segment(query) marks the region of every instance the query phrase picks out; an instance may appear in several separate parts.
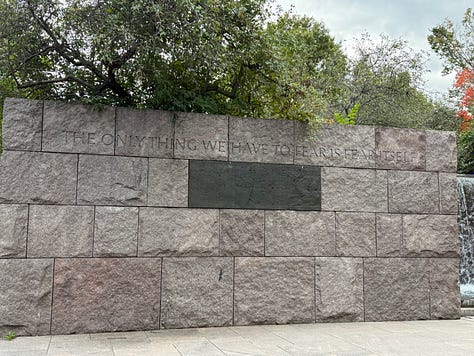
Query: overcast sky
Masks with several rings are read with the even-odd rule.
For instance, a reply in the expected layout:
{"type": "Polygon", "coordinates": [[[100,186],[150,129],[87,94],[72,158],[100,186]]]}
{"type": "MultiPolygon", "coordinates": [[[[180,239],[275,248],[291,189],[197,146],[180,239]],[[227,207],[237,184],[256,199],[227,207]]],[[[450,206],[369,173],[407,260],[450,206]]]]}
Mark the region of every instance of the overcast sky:
{"type": "Polygon", "coordinates": [[[474,2],[470,0],[397,0],[388,1],[376,0],[275,0],[286,10],[294,4],[294,13],[311,16],[324,23],[336,40],[347,46],[354,37],[358,37],[361,33],[368,32],[375,39],[381,34],[385,34],[393,38],[401,38],[408,40],[410,48],[429,51],[430,59],[428,66],[431,72],[427,76],[427,90],[446,92],[453,82],[453,76],[445,76],[441,75],[442,65],[441,60],[431,51],[427,39],[430,29],[441,23],[447,18],[459,24],[467,7],[474,7],[474,2]]]}

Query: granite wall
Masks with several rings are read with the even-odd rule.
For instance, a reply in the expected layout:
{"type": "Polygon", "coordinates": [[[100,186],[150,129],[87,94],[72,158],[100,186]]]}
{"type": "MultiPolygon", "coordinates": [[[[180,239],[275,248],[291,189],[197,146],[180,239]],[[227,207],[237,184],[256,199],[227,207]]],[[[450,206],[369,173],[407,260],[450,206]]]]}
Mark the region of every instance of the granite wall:
{"type": "Polygon", "coordinates": [[[4,150],[0,162],[0,331],[36,335],[233,325],[460,318],[458,278],[459,254],[456,193],[456,149],[454,133],[357,126],[325,126],[316,141],[307,141],[305,125],[292,121],[247,119],[223,116],[73,105],[55,102],[7,99],[4,109],[3,134],[4,150]]]}

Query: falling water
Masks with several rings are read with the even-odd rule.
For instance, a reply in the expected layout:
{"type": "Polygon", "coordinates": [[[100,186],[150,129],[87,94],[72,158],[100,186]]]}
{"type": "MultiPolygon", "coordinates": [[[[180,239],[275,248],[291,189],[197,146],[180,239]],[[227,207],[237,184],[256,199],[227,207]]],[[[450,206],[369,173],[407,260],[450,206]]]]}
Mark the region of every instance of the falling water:
{"type": "Polygon", "coordinates": [[[461,291],[461,299],[474,299],[474,177],[464,176],[458,176],[458,220],[460,229],[461,251],[460,275],[461,291]]]}

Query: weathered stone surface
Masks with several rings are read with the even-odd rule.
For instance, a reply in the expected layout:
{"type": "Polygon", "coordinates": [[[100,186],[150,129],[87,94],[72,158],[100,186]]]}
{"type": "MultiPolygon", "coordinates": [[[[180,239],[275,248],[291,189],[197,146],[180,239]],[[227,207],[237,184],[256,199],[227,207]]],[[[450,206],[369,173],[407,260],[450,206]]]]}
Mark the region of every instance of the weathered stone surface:
{"type": "Polygon", "coordinates": [[[172,112],[153,110],[139,110],[127,108],[117,108],[117,129],[115,154],[120,155],[169,158],[173,157],[174,116],[172,112]]]}
{"type": "Polygon", "coordinates": [[[296,122],[295,131],[296,136],[295,141],[295,163],[300,164],[307,164],[325,166],[339,166],[348,167],[371,168],[375,167],[375,128],[367,126],[335,125],[323,125],[321,132],[316,133],[314,139],[308,138],[308,132],[307,125],[302,123],[296,122]]]}
{"type": "Polygon", "coordinates": [[[0,334],[4,335],[9,332],[14,332],[18,335],[40,335],[49,334],[50,330],[51,304],[51,297],[53,281],[53,259],[9,259],[7,260],[0,260],[0,283],[1,287],[0,296],[0,334]]]}
{"type": "Polygon", "coordinates": [[[156,329],[159,327],[160,307],[161,259],[111,258],[104,259],[96,258],[94,259],[57,259],[55,265],[54,288],[52,316],[52,334],[61,334],[156,329]]]}
{"type": "Polygon", "coordinates": [[[251,209],[265,209],[320,210],[321,204],[321,192],[320,167],[236,162],[196,161],[190,161],[189,186],[189,206],[197,208],[228,208],[251,209]]]}
{"type": "Polygon", "coordinates": [[[29,221],[28,244],[27,253],[28,257],[92,257],[94,211],[93,207],[34,205],[30,207],[29,221]]]}
{"type": "Polygon", "coordinates": [[[430,313],[429,298],[430,294],[429,277],[429,261],[425,259],[419,259],[383,258],[381,259],[368,259],[364,260],[364,285],[365,307],[365,321],[374,321],[430,319],[430,313]]]}
{"type": "Polygon", "coordinates": [[[3,112],[2,132],[3,138],[3,149],[10,150],[18,150],[41,151],[43,102],[41,101],[12,98],[6,98],[4,103],[3,112]]]}
{"type": "Polygon", "coordinates": [[[377,168],[408,170],[424,170],[426,165],[426,135],[425,131],[408,129],[388,128],[381,128],[376,128],[375,134],[376,138],[376,164],[377,168]]]}
{"type": "Polygon", "coordinates": [[[265,254],[269,256],[335,256],[335,214],[331,212],[308,212],[286,211],[267,211],[265,215],[265,254]]]}
{"type": "Polygon", "coordinates": [[[162,306],[161,328],[181,328],[205,326],[227,326],[232,325],[233,309],[232,301],[233,295],[233,258],[164,258],[163,263],[162,306]]]}
{"type": "Polygon", "coordinates": [[[440,214],[458,214],[457,187],[457,173],[439,173],[439,183],[440,205],[440,214]]]}
{"type": "Polygon", "coordinates": [[[75,204],[76,198],[77,166],[77,155],[57,154],[34,152],[4,151],[0,160],[0,203],[23,203],[62,204],[75,204]]]}
{"type": "Polygon", "coordinates": [[[188,207],[188,160],[158,159],[149,159],[149,166],[148,189],[148,206],[188,207]]]}
{"type": "Polygon", "coordinates": [[[426,152],[426,170],[433,171],[452,172],[456,172],[457,168],[457,157],[456,136],[454,132],[442,131],[430,131],[426,131],[426,139],[427,143],[426,152]]]}
{"type": "Polygon", "coordinates": [[[330,322],[331,321],[345,322],[352,321],[364,321],[363,290],[363,263],[361,258],[328,258],[322,257],[315,260],[316,280],[316,321],[330,322]]]}
{"type": "Polygon", "coordinates": [[[115,128],[115,108],[110,107],[106,108],[94,106],[73,104],[58,102],[44,101],[44,107],[43,130],[43,140],[42,151],[60,152],[81,153],[108,154],[114,154],[115,128]]]}
{"type": "Polygon", "coordinates": [[[138,208],[120,207],[97,207],[95,215],[94,249],[93,251],[94,257],[112,257],[137,256],[138,224],[138,208]]]}
{"type": "Polygon", "coordinates": [[[460,307],[461,303],[459,289],[459,259],[455,258],[451,259],[441,258],[434,258],[430,260],[430,286],[431,318],[434,319],[459,319],[461,315],[460,307]]]}
{"type": "Polygon", "coordinates": [[[146,205],[147,185],[148,160],[143,158],[119,157],[88,155],[81,155],[79,159],[78,193],[77,198],[79,204],[114,205],[137,206],[146,205]]]}
{"type": "Polygon", "coordinates": [[[405,215],[403,218],[403,253],[405,256],[436,257],[459,257],[459,247],[457,217],[456,215],[405,215]]]}
{"type": "Polygon", "coordinates": [[[322,185],[321,189],[322,193],[322,210],[339,211],[383,212],[387,212],[387,172],[382,170],[374,170],[354,169],[326,167],[322,169],[322,185]]]}
{"type": "Polygon", "coordinates": [[[27,224],[28,222],[28,209],[27,205],[20,205],[10,204],[8,205],[0,205],[0,258],[26,257],[27,224]]]}
{"type": "Polygon", "coordinates": [[[400,257],[402,248],[402,215],[398,214],[377,214],[376,219],[377,252],[377,257],[400,257]]]}
{"type": "Polygon", "coordinates": [[[337,212],[336,215],[336,252],[338,256],[367,257],[376,256],[376,244],[375,213],[354,213],[350,212],[342,213],[337,212]]]}
{"type": "Polygon", "coordinates": [[[235,261],[234,292],[234,325],[265,324],[277,324],[314,322],[315,318],[314,293],[314,258],[282,258],[236,257],[235,261]]]}
{"type": "Polygon", "coordinates": [[[389,211],[396,213],[439,213],[439,201],[438,178],[438,174],[429,172],[397,171],[388,171],[388,178],[389,211]]]}
{"type": "Polygon", "coordinates": [[[219,210],[193,209],[141,208],[140,211],[138,254],[140,256],[218,256],[219,252],[219,210]]]}
{"type": "Polygon", "coordinates": [[[264,256],[264,212],[260,210],[236,210],[226,209],[220,211],[220,256],[264,256]]]}
{"type": "Polygon", "coordinates": [[[245,118],[229,117],[229,161],[236,161],[278,163],[287,163],[292,164],[294,160],[294,121],[245,118]]]}
{"type": "Polygon", "coordinates": [[[175,129],[174,158],[197,159],[224,160],[228,160],[228,120],[227,116],[215,115],[208,115],[192,113],[176,113],[175,129]]]}

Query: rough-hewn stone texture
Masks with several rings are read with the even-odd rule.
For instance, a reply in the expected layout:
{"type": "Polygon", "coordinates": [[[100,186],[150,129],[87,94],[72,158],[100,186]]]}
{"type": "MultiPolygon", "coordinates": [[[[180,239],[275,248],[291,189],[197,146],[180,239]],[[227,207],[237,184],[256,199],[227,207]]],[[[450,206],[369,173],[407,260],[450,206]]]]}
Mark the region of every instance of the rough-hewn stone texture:
{"type": "Polygon", "coordinates": [[[169,158],[173,158],[174,116],[172,112],[153,110],[138,110],[127,108],[117,108],[117,124],[116,143],[115,154],[120,155],[169,158]]]}
{"type": "Polygon", "coordinates": [[[457,168],[457,159],[456,136],[454,132],[440,131],[426,131],[426,170],[433,171],[452,172],[456,172],[457,168]]]}
{"type": "Polygon", "coordinates": [[[43,129],[43,141],[42,150],[56,152],[84,153],[105,154],[114,154],[115,128],[115,108],[73,104],[58,102],[45,101],[44,106],[43,129]]]}
{"type": "Polygon", "coordinates": [[[53,259],[9,259],[0,261],[0,334],[4,335],[9,332],[14,332],[18,335],[40,335],[49,334],[50,330],[51,306],[51,297],[53,281],[53,259]]]}
{"type": "Polygon", "coordinates": [[[235,261],[234,302],[234,325],[265,324],[276,324],[314,322],[315,318],[314,295],[314,258],[282,258],[236,257],[235,261]]]}
{"type": "Polygon", "coordinates": [[[337,211],[385,212],[387,212],[387,171],[381,170],[355,169],[324,167],[321,174],[322,184],[321,188],[322,194],[322,210],[337,211]]]}
{"type": "Polygon", "coordinates": [[[94,208],[90,206],[85,207],[75,206],[58,206],[34,205],[30,207],[29,222],[28,245],[27,253],[28,257],[92,257],[92,252],[93,234],[94,208]]]}
{"type": "Polygon", "coordinates": [[[233,258],[201,258],[192,257],[188,258],[163,258],[163,279],[161,328],[180,328],[206,326],[227,326],[232,325],[233,309],[232,301],[233,295],[233,258]]]}
{"type": "Polygon", "coordinates": [[[174,158],[197,159],[228,160],[228,120],[227,116],[198,114],[194,113],[176,113],[175,129],[174,158]]]}
{"type": "Polygon", "coordinates": [[[0,258],[17,258],[26,257],[27,224],[28,222],[28,209],[27,205],[7,204],[9,205],[0,205],[0,258]]]}
{"type": "Polygon", "coordinates": [[[352,321],[364,321],[363,290],[363,263],[361,258],[330,258],[323,257],[315,259],[316,283],[316,321],[330,322],[331,321],[345,322],[352,321]]]}
{"type": "Polygon", "coordinates": [[[148,206],[184,207],[187,207],[188,203],[188,160],[158,159],[149,159],[149,166],[148,191],[148,206]]]}
{"type": "Polygon", "coordinates": [[[137,256],[138,224],[138,208],[124,207],[97,207],[95,214],[94,246],[93,253],[94,257],[114,257],[137,256]]]}
{"type": "Polygon", "coordinates": [[[0,159],[0,203],[67,204],[75,204],[76,199],[77,163],[77,156],[73,155],[55,154],[36,152],[4,151],[0,159]]]}
{"type": "Polygon", "coordinates": [[[144,158],[135,158],[89,155],[81,155],[79,159],[79,168],[77,200],[79,204],[113,205],[136,206],[146,205],[147,185],[148,160],[144,158]]]}
{"type": "Polygon", "coordinates": [[[440,214],[458,214],[457,187],[457,173],[439,173],[439,183],[440,205],[440,214]]]}
{"type": "Polygon", "coordinates": [[[453,215],[403,215],[403,254],[410,257],[415,256],[428,257],[426,256],[441,257],[459,257],[459,245],[457,221],[457,216],[453,215]]]}
{"type": "Polygon", "coordinates": [[[408,129],[388,128],[376,128],[375,134],[376,140],[376,147],[377,159],[376,157],[377,168],[406,170],[424,170],[426,165],[426,135],[425,131],[408,129]]]}
{"type": "Polygon", "coordinates": [[[264,252],[264,211],[256,210],[238,210],[226,209],[220,211],[220,256],[263,256],[264,252]]]}
{"type": "Polygon", "coordinates": [[[434,258],[430,260],[430,287],[431,319],[459,319],[461,315],[460,305],[461,305],[459,289],[459,259],[455,258],[434,258]]]}
{"type": "Polygon", "coordinates": [[[429,297],[430,297],[429,274],[429,261],[426,259],[418,259],[385,258],[381,259],[364,259],[364,285],[365,307],[365,321],[409,320],[424,319],[430,319],[430,314],[429,297]]]}
{"type": "Polygon", "coordinates": [[[138,256],[218,256],[219,252],[219,210],[195,209],[140,208],[139,231],[138,256]]]}
{"type": "Polygon", "coordinates": [[[375,128],[367,126],[335,125],[324,125],[321,131],[314,134],[313,138],[309,137],[307,125],[297,121],[295,128],[295,164],[309,164],[323,166],[336,166],[349,167],[370,168],[375,167],[375,128]]]}
{"type": "Polygon", "coordinates": [[[439,213],[439,201],[438,178],[438,174],[429,172],[399,171],[388,171],[388,178],[389,211],[396,213],[439,213]]]}
{"type": "Polygon", "coordinates": [[[308,212],[286,211],[267,211],[265,215],[265,254],[268,256],[335,256],[335,215],[331,212],[308,212]]]}
{"type": "Polygon", "coordinates": [[[250,209],[280,209],[303,210],[320,210],[321,204],[321,192],[320,167],[238,162],[190,161],[189,186],[189,206],[197,208],[227,208],[250,209]]]}
{"type": "Polygon", "coordinates": [[[377,252],[377,257],[400,257],[402,248],[402,215],[398,214],[377,214],[376,219],[377,252]]]}
{"type": "Polygon", "coordinates": [[[229,161],[236,161],[278,163],[293,163],[294,157],[294,122],[282,120],[262,120],[260,119],[229,117],[229,161]]]}
{"type": "Polygon", "coordinates": [[[336,254],[339,256],[366,257],[376,256],[375,213],[355,213],[349,212],[341,213],[337,212],[336,215],[336,254]]]}
{"type": "Polygon", "coordinates": [[[57,259],[55,265],[54,288],[52,315],[52,334],[61,334],[137,330],[158,329],[160,314],[160,297],[161,259],[112,258],[104,259],[57,259]]]}
{"type": "Polygon", "coordinates": [[[41,151],[43,102],[41,101],[10,98],[6,98],[4,103],[3,110],[2,132],[3,138],[3,149],[10,150],[18,150],[41,151]]]}

